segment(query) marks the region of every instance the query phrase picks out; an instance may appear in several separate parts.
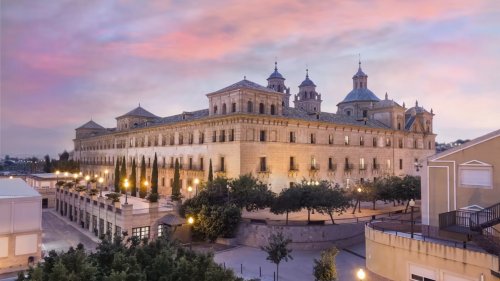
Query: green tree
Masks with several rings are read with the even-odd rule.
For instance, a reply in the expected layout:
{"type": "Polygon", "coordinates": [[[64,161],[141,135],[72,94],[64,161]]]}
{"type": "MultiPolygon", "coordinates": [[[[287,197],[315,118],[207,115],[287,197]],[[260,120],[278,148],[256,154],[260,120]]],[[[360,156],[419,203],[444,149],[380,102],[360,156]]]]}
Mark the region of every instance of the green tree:
{"type": "Polygon", "coordinates": [[[213,181],[213,177],[214,179],[213,174],[212,161],[213,160],[209,159],[209,165],[208,180],[209,182],[213,181]]]}
{"type": "Polygon", "coordinates": [[[49,155],[45,155],[44,158],[44,164],[43,171],[46,173],[50,173],[52,172],[53,168],[52,162],[49,155]]]}
{"type": "Polygon", "coordinates": [[[125,186],[124,188],[123,184],[127,178],[126,164],[126,160],[124,156],[121,163],[120,175],[121,193],[125,194],[125,186]]]}
{"type": "Polygon", "coordinates": [[[141,161],[140,172],[140,177],[139,188],[140,186],[139,194],[140,198],[145,198],[147,194],[147,187],[145,183],[146,181],[146,169],[145,158],[143,154],[141,161]]]}
{"type": "Polygon", "coordinates": [[[151,193],[156,194],[158,194],[158,172],[157,157],[156,153],[155,153],[152,170],[151,179],[151,193]]]}
{"type": "Polygon", "coordinates": [[[279,232],[275,234],[274,233],[270,235],[269,240],[269,244],[266,246],[260,248],[268,254],[266,259],[277,265],[276,266],[276,280],[279,281],[279,264],[283,261],[287,262],[290,259],[294,259],[291,255],[292,250],[288,248],[288,244],[289,244],[293,241],[289,238],[285,238],[282,232],[279,232]]]}
{"type": "Polygon", "coordinates": [[[132,162],[132,169],[130,178],[131,188],[131,195],[133,196],[137,196],[137,179],[136,172],[137,168],[136,166],[135,157],[132,162]]]}
{"type": "Polygon", "coordinates": [[[211,206],[207,205],[202,205],[199,213],[195,217],[195,222],[193,226],[193,231],[195,231],[199,238],[207,239],[212,242],[216,240],[219,237],[230,238],[234,237],[238,225],[241,219],[241,210],[237,207],[233,205],[226,206],[218,205],[211,206]]]}
{"type": "Polygon", "coordinates": [[[335,258],[339,252],[337,248],[333,247],[322,252],[319,260],[314,259],[314,263],[313,274],[315,278],[315,281],[338,281],[335,258]]]}
{"type": "Polygon", "coordinates": [[[114,184],[115,192],[120,192],[120,166],[119,159],[117,156],[116,161],[114,176],[114,184]]]}
{"type": "Polygon", "coordinates": [[[288,226],[288,216],[290,212],[299,212],[302,208],[301,200],[302,196],[302,189],[293,185],[292,187],[284,189],[279,194],[275,199],[271,207],[270,211],[275,214],[281,214],[286,213],[286,223],[288,226]]]}
{"type": "Polygon", "coordinates": [[[265,208],[271,206],[273,201],[276,195],[270,190],[266,184],[259,182],[255,178],[250,175],[242,175],[235,179],[229,182],[230,190],[230,201],[235,204],[241,209],[245,207],[247,211],[251,211],[265,208]]]}
{"type": "Polygon", "coordinates": [[[329,183],[325,181],[322,181],[319,186],[315,188],[314,192],[318,193],[314,196],[319,201],[315,204],[315,208],[319,213],[324,214],[328,214],[331,220],[332,224],[335,224],[333,216],[334,213],[338,213],[339,215],[346,211],[350,206],[349,199],[345,195],[344,191],[337,185],[333,186],[329,183]]]}
{"type": "Polygon", "coordinates": [[[181,191],[180,174],[180,168],[178,159],[176,159],[175,162],[174,171],[174,175],[172,187],[172,193],[171,197],[173,201],[180,201],[182,197],[181,194],[180,189],[181,191]]]}

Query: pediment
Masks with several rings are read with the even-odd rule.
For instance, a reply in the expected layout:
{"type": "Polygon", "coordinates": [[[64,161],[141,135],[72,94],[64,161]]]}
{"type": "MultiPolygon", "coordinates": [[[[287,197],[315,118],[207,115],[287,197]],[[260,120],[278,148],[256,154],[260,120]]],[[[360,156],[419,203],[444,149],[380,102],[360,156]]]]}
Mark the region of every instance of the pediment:
{"type": "Polygon", "coordinates": [[[490,167],[493,165],[477,160],[473,160],[466,162],[458,165],[462,166],[481,166],[490,167]]]}

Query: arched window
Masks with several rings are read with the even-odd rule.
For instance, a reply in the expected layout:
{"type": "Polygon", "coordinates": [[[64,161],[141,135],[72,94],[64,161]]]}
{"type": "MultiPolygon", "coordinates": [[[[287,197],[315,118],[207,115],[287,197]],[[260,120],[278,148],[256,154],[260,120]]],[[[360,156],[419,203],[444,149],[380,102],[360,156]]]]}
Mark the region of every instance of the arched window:
{"type": "Polygon", "coordinates": [[[213,113],[216,114],[217,114],[218,109],[217,106],[214,106],[213,113]]]}
{"type": "Polygon", "coordinates": [[[252,113],[253,111],[253,105],[252,101],[248,101],[247,106],[247,112],[252,113]]]}
{"type": "Polygon", "coordinates": [[[233,113],[236,112],[236,103],[232,103],[232,111],[233,113]]]}
{"type": "Polygon", "coordinates": [[[265,112],[264,105],[265,104],[261,103],[259,105],[259,114],[264,114],[265,112]]]}
{"type": "Polygon", "coordinates": [[[225,102],[222,106],[222,114],[226,114],[227,112],[226,106],[225,102]]]}
{"type": "Polygon", "coordinates": [[[271,105],[270,109],[271,115],[275,115],[276,114],[275,111],[275,105],[271,105]]]}

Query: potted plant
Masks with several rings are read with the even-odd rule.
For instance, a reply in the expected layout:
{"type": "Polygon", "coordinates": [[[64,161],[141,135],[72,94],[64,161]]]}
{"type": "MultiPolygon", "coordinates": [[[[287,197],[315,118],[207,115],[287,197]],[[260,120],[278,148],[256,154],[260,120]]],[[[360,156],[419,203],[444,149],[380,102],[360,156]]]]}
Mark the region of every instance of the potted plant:
{"type": "Polygon", "coordinates": [[[94,188],[95,189],[91,189],[88,191],[88,195],[91,196],[92,200],[95,200],[97,196],[97,195],[99,192],[99,190],[98,190],[94,188]]]}
{"type": "Polygon", "coordinates": [[[81,186],[77,186],[75,189],[75,191],[79,193],[79,194],[81,197],[86,190],[87,190],[85,186],[79,185],[81,186]]]}
{"type": "Polygon", "coordinates": [[[65,181],[60,180],[58,181],[57,181],[55,185],[58,187],[60,187],[64,185],[65,183],[65,181]]]}
{"type": "Polygon", "coordinates": [[[72,189],[75,184],[74,182],[66,182],[64,185],[65,190],[73,191],[72,190],[72,189]]]}
{"type": "Polygon", "coordinates": [[[107,197],[114,203],[115,207],[116,208],[120,207],[120,198],[121,194],[120,193],[112,192],[114,193],[110,193],[106,194],[106,198],[107,197]]]}
{"type": "Polygon", "coordinates": [[[159,199],[159,194],[157,193],[151,193],[147,196],[147,200],[151,203],[157,203],[159,199]]]}

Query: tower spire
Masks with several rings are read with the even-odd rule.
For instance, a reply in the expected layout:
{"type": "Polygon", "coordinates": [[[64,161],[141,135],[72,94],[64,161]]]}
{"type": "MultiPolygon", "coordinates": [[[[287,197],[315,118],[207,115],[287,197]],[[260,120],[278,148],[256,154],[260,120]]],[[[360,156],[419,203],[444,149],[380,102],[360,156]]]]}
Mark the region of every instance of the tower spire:
{"type": "Polygon", "coordinates": [[[306,68],[306,79],[309,78],[308,73],[308,68],[306,68]]]}
{"type": "Polygon", "coordinates": [[[361,64],[360,53],[358,53],[358,61],[359,69],[361,69],[361,64]]]}

